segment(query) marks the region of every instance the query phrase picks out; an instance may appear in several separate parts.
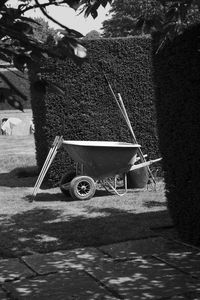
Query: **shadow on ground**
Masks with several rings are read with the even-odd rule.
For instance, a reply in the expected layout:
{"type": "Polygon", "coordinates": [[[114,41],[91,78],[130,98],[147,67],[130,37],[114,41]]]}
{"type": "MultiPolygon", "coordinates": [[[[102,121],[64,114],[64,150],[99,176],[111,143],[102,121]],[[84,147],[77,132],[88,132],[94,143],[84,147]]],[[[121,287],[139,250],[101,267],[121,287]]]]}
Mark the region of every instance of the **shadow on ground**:
{"type": "Polygon", "coordinates": [[[4,215],[0,215],[0,238],[1,242],[0,249],[0,256],[4,257],[15,257],[24,254],[30,254],[34,252],[50,252],[63,249],[70,249],[89,246],[97,246],[133,239],[144,237],[157,234],[150,230],[151,226],[169,225],[171,222],[167,211],[165,211],[137,214],[129,213],[119,209],[111,208],[97,208],[101,217],[90,217],[94,212],[94,208],[84,206],[84,215],[77,215],[76,212],[70,214],[63,214],[63,209],[57,210],[48,207],[40,208],[35,207],[27,211],[13,215],[8,218],[4,215]]]}
{"type": "MultiPolygon", "coordinates": [[[[54,203],[56,198],[56,201],[62,201],[71,202],[76,201],[69,195],[71,194],[65,195],[60,190],[58,191],[60,192],[51,194],[48,192],[39,192],[35,198],[33,199],[31,195],[27,195],[25,198],[25,200],[31,201],[33,200],[36,202],[50,202],[53,201],[54,203]]],[[[96,190],[94,198],[95,197],[106,197],[112,196],[112,194],[105,190],[96,190]]],[[[45,188],[42,189],[45,190],[45,188]]]]}
{"type": "Polygon", "coordinates": [[[149,201],[145,203],[144,206],[146,206],[148,208],[157,207],[161,207],[166,204],[168,203],[165,202],[153,201],[149,201]]]}
{"type": "MultiPolygon", "coordinates": [[[[197,280],[192,280],[187,276],[168,265],[155,260],[151,258],[147,259],[141,258],[134,260],[116,263],[105,259],[101,259],[94,253],[89,252],[82,253],[77,251],[76,255],[67,257],[61,254],[48,261],[52,269],[59,270],[59,273],[27,279],[19,281],[11,282],[6,283],[6,287],[13,292],[14,291],[18,299],[34,299],[36,294],[38,299],[85,299],[89,300],[100,299],[124,299],[128,300],[132,299],[136,300],[161,299],[172,300],[195,299],[199,299],[199,284],[197,280]],[[74,270],[68,267],[74,265],[74,270]],[[79,263],[79,269],[77,265],[77,260],[79,263]],[[78,257],[82,257],[81,261],[78,257]]],[[[198,261],[193,258],[193,263],[198,261]]],[[[193,271],[191,267],[189,271],[193,271]]]]}
{"type": "Polygon", "coordinates": [[[21,168],[16,168],[9,172],[5,173],[0,173],[0,186],[9,187],[33,187],[36,181],[38,174],[37,167],[33,166],[29,166],[31,167],[21,168]]]}

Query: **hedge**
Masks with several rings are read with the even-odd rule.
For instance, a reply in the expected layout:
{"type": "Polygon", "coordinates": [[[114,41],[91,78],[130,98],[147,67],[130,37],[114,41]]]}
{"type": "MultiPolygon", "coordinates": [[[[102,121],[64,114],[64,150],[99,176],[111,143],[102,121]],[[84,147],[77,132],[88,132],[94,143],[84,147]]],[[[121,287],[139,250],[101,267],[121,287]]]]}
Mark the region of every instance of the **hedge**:
{"type": "MultiPolygon", "coordinates": [[[[106,74],[116,94],[120,92],[127,110],[137,138],[142,147],[143,152],[148,154],[150,158],[157,158],[159,155],[156,125],[154,90],[152,76],[152,40],[148,37],[134,37],[132,38],[102,39],[83,41],[88,50],[88,60],[80,66],[69,60],[64,61],[56,60],[49,60],[44,67],[43,77],[50,79],[61,86],[66,92],[66,97],[59,96],[49,92],[45,95],[40,92],[36,92],[31,87],[33,115],[35,124],[36,155],[39,168],[41,168],[47,155],[51,144],[56,135],[63,135],[64,139],[71,140],[99,140],[122,141],[131,142],[131,137],[105,80],[98,62],[100,61],[106,74]]],[[[47,179],[51,186],[57,186],[62,175],[72,169],[73,164],[63,146],[59,151],[47,175],[47,179]]],[[[31,78],[34,82],[34,73],[32,73],[31,78]]]]}
{"type": "Polygon", "coordinates": [[[160,150],[163,157],[163,165],[165,176],[167,201],[169,210],[175,224],[183,240],[196,244],[200,244],[200,191],[199,187],[200,177],[200,58],[199,45],[200,47],[199,32],[200,27],[199,25],[188,30],[181,36],[177,38],[161,51],[154,58],[154,71],[156,87],[156,105],[158,121],[158,128],[160,144],[160,150]]]}

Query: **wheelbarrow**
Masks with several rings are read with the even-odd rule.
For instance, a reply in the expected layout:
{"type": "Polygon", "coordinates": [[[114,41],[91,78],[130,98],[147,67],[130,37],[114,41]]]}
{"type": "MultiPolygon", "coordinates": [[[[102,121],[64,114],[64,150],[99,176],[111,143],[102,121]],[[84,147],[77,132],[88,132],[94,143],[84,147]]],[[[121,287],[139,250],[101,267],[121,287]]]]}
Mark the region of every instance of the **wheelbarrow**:
{"type": "Polygon", "coordinates": [[[31,201],[33,201],[52,162],[60,146],[63,145],[66,149],[69,155],[75,162],[77,166],[76,173],[71,175],[65,174],[61,180],[60,185],[61,191],[65,194],[70,194],[72,198],[80,200],[86,200],[92,198],[96,192],[97,183],[100,183],[104,188],[121,196],[127,192],[127,176],[128,172],[131,172],[140,168],[146,168],[154,183],[156,183],[153,175],[149,167],[152,163],[162,160],[159,158],[154,160],[146,161],[139,144],[138,144],[127,113],[121,96],[119,93],[117,99],[109,83],[105,74],[104,74],[115,100],[131,134],[133,143],[102,141],[83,141],[63,140],[63,136],[56,136],[46,159],[34,187],[31,201]],[[123,181],[125,189],[125,192],[119,193],[117,189],[117,176],[123,174],[123,181]],[[137,164],[137,153],[142,163],[137,164]],[[110,181],[110,177],[114,177],[114,183],[110,181]]]}
{"type": "Polygon", "coordinates": [[[65,175],[62,177],[60,185],[61,191],[65,194],[69,193],[74,200],[86,200],[90,199],[94,196],[96,189],[98,183],[108,190],[120,196],[124,195],[127,191],[127,172],[147,166],[161,159],[159,159],[141,163],[135,165],[137,152],[141,145],[132,143],[118,142],[96,141],[81,141],[63,140],[62,144],[66,149],[70,157],[74,160],[77,165],[76,172],[72,177],[65,175]],[[123,193],[119,193],[117,189],[116,182],[117,175],[121,174],[123,174],[124,189],[123,193]],[[109,179],[114,177],[114,183],[109,179]]]}

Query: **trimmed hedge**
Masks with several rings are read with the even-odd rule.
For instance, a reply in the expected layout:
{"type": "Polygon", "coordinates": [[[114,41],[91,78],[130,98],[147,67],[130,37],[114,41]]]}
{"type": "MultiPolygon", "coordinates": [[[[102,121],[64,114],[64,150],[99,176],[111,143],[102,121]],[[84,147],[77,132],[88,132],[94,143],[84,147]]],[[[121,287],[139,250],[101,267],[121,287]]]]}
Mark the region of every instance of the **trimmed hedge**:
{"type": "Polygon", "coordinates": [[[154,64],[157,102],[156,103],[158,119],[158,126],[160,145],[160,150],[163,157],[163,166],[165,174],[166,192],[169,210],[181,236],[186,241],[195,244],[200,244],[200,191],[199,187],[200,177],[200,51],[199,53],[200,45],[199,34],[200,26],[196,26],[188,30],[165,48],[154,59],[154,64]]]}
{"type": "MultiPolygon", "coordinates": [[[[32,89],[32,106],[35,125],[36,155],[39,168],[41,168],[47,155],[50,146],[56,135],[63,135],[64,139],[71,140],[100,140],[123,141],[132,141],[127,128],[105,80],[98,62],[101,62],[115,93],[120,92],[127,110],[137,138],[142,147],[143,152],[148,154],[151,159],[159,157],[158,142],[156,130],[156,119],[154,101],[154,90],[152,76],[152,40],[148,37],[134,37],[130,38],[103,39],[83,41],[88,50],[88,60],[81,66],[77,66],[71,60],[61,61],[49,60],[47,65],[44,68],[44,78],[49,78],[64,88],[66,92],[66,97],[64,97],[49,93],[45,95],[32,89]]],[[[71,170],[73,163],[62,146],[47,175],[48,180],[52,186],[57,185],[62,175],[71,170]]],[[[31,76],[33,81],[35,76],[32,72],[31,76]]]]}

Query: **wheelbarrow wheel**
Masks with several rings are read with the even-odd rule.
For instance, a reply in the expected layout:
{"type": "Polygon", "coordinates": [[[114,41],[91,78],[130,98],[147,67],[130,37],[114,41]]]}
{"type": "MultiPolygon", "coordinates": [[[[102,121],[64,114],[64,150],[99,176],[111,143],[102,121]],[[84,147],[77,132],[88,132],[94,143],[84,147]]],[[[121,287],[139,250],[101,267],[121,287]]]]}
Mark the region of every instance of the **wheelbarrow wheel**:
{"type": "Polygon", "coordinates": [[[60,189],[65,196],[69,197],[70,195],[69,190],[69,186],[72,179],[76,176],[76,172],[72,171],[74,172],[67,173],[61,178],[60,185],[60,189]]]}
{"type": "Polygon", "coordinates": [[[69,191],[72,198],[76,200],[87,200],[91,199],[94,195],[96,190],[95,182],[94,181],[91,177],[85,176],[78,176],[74,178],[70,183],[69,191]]]}

